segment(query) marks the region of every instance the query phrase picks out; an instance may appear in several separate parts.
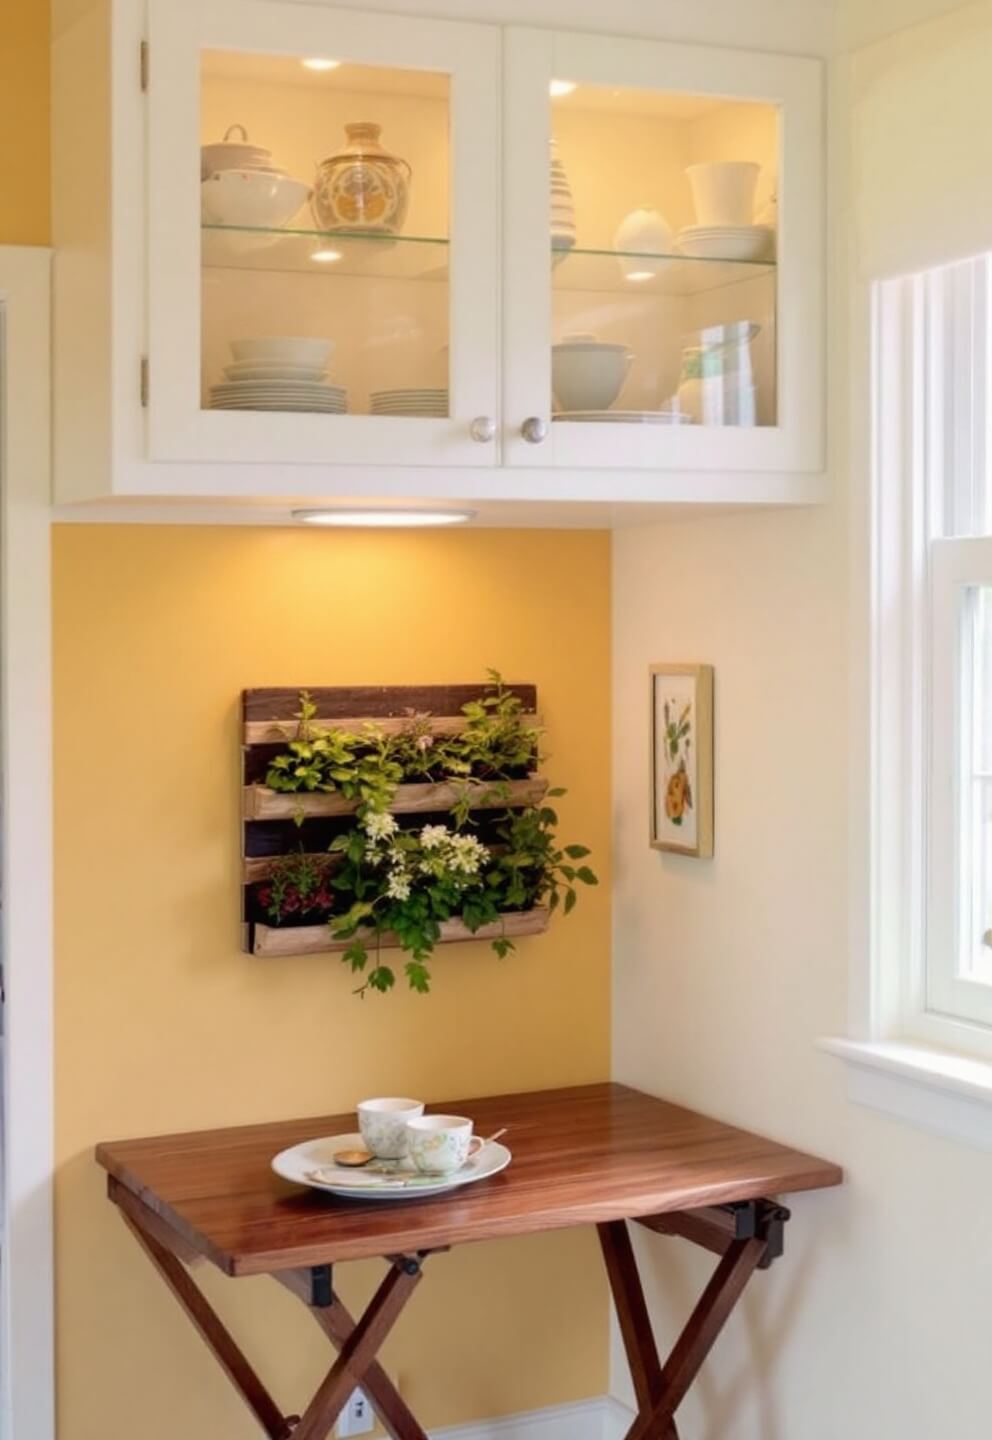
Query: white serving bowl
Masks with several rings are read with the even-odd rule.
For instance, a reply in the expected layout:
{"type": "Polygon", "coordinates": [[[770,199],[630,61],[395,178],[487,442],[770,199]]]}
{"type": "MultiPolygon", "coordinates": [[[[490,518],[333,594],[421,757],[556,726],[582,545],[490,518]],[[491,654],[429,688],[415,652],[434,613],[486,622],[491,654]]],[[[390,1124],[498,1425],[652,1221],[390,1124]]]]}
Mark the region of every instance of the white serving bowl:
{"type": "Polygon", "coordinates": [[[613,404],[623,387],[632,359],[632,353],[626,345],[600,342],[591,336],[571,336],[552,347],[552,388],[560,409],[568,412],[606,410],[613,404]]]}
{"type": "Polygon", "coordinates": [[[280,363],[326,369],[334,348],[334,342],[329,339],[305,337],[261,337],[233,340],[230,346],[235,361],[271,365],[280,363]]]}
{"type": "Polygon", "coordinates": [[[739,227],[729,227],[709,231],[702,227],[690,227],[680,233],[677,244],[680,252],[684,255],[694,258],[754,261],[769,257],[773,235],[769,227],[752,225],[739,227]]]}
{"type": "Polygon", "coordinates": [[[688,166],[686,171],[692,190],[697,221],[702,225],[749,225],[754,219],[754,201],[760,166],[753,162],[719,162],[688,166]]]}
{"type": "Polygon", "coordinates": [[[247,169],[217,171],[201,184],[201,216],[206,223],[243,226],[280,227],[286,224],[309,198],[311,187],[287,175],[247,169]]]}
{"type": "Polygon", "coordinates": [[[201,146],[201,180],[205,180],[215,172],[232,169],[269,169],[272,154],[270,150],[246,143],[228,142],[218,142],[201,146]]]}

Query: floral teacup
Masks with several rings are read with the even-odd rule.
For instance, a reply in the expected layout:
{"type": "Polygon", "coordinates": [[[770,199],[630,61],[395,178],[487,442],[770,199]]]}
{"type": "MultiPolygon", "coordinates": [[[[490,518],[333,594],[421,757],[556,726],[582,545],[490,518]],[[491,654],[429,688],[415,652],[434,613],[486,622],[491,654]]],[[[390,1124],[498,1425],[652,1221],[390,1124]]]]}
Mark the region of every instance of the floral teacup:
{"type": "Polygon", "coordinates": [[[407,1153],[407,1123],[417,1117],[422,1116],[424,1108],[423,1102],[408,1098],[376,1098],[360,1102],[357,1107],[359,1127],[365,1145],[376,1157],[386,1159],[400,1159],[407,1153]]]}
{"type": "Polygon", "coordinates": [[[486,1143],[484,1139],[473,1134],[473,1122],[468,1118],[446,1115],[423,1115],[407,1123],[407,1141],[409,1157],[416,1169],[425,1174],[449,1174],[461,1168],[472,1155],[477,1154],[486,1143]]]}

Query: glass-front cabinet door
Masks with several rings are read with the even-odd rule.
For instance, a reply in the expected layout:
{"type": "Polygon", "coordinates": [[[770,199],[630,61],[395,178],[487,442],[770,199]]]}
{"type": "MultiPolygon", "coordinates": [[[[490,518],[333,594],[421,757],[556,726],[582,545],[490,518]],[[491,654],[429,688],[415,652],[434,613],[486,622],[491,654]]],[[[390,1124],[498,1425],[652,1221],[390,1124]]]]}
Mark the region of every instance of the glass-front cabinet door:
{"type": "Polygon", "coordinates": [[[497,31],[484,27],[282,3],[209,0],[197,8],[150,0],[149,166],[148,448],[151,459],[400,465],[493,464],[497,456],[498,374],[500,56],[497,31]]]}
{"type": "Polygon", "coordinates": [[[504,380],[504,461],[523,466],[769,471],[822,469],[822,121],[818,62],[640,41],[515,29],[507,32],[504,164],[506,168],[505,287],[507,364],[504,380]]]}

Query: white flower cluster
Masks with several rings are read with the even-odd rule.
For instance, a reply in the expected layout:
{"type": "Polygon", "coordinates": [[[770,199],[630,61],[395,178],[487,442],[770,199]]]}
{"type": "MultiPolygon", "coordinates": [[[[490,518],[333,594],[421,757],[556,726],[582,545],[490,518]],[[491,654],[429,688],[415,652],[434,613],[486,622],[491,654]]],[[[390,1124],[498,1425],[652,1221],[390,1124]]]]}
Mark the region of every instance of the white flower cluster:
{"type": "Polygon", "coordinates": [[[391,813],[371,810],[366,813],[361,823],[362,827],[370,840],[375,842],[387,839],[396,833],[399,827],[395,818],[391,813]]]}

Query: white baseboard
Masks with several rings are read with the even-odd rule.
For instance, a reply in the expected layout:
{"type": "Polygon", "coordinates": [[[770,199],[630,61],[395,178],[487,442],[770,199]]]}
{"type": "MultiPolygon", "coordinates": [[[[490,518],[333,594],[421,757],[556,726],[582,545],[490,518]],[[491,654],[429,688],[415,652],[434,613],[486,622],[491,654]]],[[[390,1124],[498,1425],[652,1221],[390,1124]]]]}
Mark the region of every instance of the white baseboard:
{"type": "Polygon", "coordinates": [[[492,1419],[435,1429],[430,1432],[431,1440],[621,1440],[635,1419],[633,1412],[619,1401],[608,1395],[492,1419]]]}

